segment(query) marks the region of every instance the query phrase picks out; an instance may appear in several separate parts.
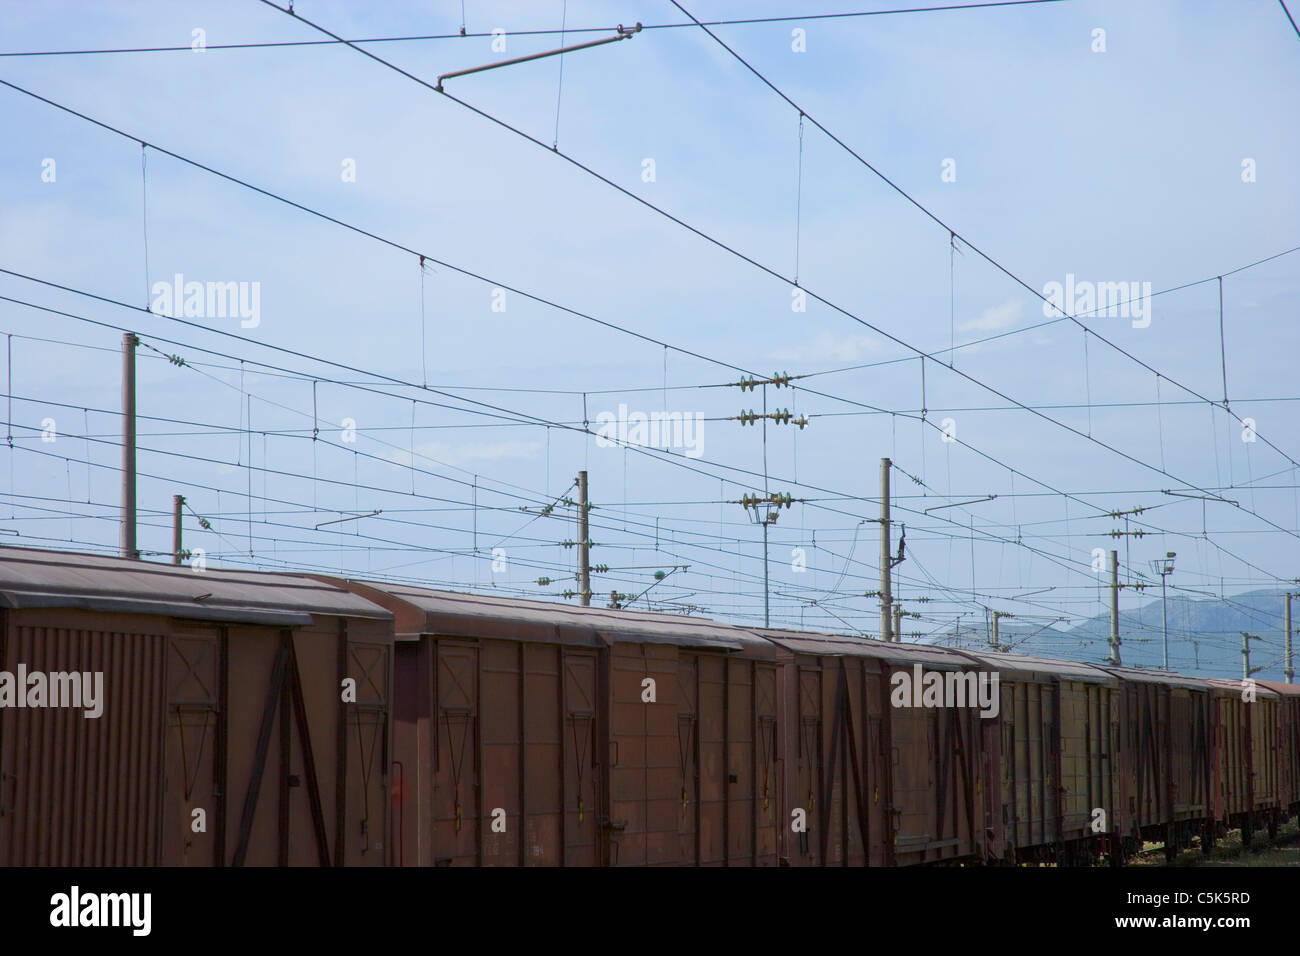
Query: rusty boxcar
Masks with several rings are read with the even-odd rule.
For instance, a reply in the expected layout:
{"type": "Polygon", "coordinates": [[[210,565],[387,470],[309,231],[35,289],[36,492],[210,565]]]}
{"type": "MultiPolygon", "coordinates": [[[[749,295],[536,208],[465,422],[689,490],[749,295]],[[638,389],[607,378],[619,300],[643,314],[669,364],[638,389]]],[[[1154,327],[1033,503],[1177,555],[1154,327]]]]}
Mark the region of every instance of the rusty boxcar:
{"type": "Polygon", "coordinates": [[[1282,749],[1283,696],[1262,683],[1239,680],[1209,679],[1214,704],[1213,739],[1213,814],[1220,827],[1241,827],[1244,844],[1248,845],[1256,825],[1266,824],[1271,838],[1275,836],[1283,808],[1283,768],[1285,761],[1282,749]]]}
{"type": "Polygon", "coordinates": [[[392,583],[266,572],[205,570],[42,550],[0,548],[0,865],[895,865],[1029,861],[1090,862],[1101,848],[1096,809],[1115,863],[1150,839],[1164,841],[1170,856],[1199,830],[1206,848],[1226,826],[1276,825],[1300,806],[1300,686],[1188,678],[1174,674],[798,631],[743,628],[698,618],[439,591],[392,583]]]}
{"type": "Polygon", "coordinates": [[[777,773],[778,709],[773,645],[741,630],[702,619],[439,591],[378,582],[352,580],[338,583],[392,610],[396,617],[398,705],[394,729],[396,800],[394,823],[399,865],[775,865],[778,829],[777,773]]]}
{"type": "Polygon", "coordinates": [[[49,698],[38,708],[10,700],[0,707],[0,865],[381,865],[386,863],[388,709],[391,693],[391,613],[339,588],[291,575],[192,569],[116,558],[4,547],[0,552],[0,670],[16,682],[16,671],[73,688],[73,673],[102,688],[98,717],[49,698]]]}
{"type": "Polygon", "coordinates": [[[895,707],[896,694],[920,674],[976,674],[978,663],[942,648],[796,631],[757,629],[753,632],[773,642],[784,651],[778,659],[784,727],[782,860],[790,865],[903,865],[982,858],[985,826],[980,784],[981,718],[973,707],[917,706],[914,699],[895,707]]]}
{"type": "Polygon", "coordinates": [[[1179,848],[1187,846],[1193,832],[1210,841],[1209,826],[1212,810],[1213,755],[1211,746],[1213,719],[1211,691],[1208,681],[1161,671],[1109,666],[1104,669],[1123,680],[1119,736],[1121,829],[1126,835],[1124,854],[1136,853],[1143,839],[1165,842],[1167,859],[1172,859],[1179,848]]]}
{"type": "Polygon", "coordinates": [[[1280,785],[1280,805],[1286,815],[1300,815],[1300,685],[1266,681],[1256,682],[1278,694],[1278,733],[1280,785]]]}
{"type": "Polygon", "coordinates": [[[999,772],[987,791],[990,805],[989,853],[992,858],[1008,861],[1089,862],[1100,855],[1104,838],[1118,832],[1123,818],[1119,811],[1119,768],[1116,756],[1119,742],[1120,681],[1111,673],[1084,663],[1042,659],[1007,653],[967,652],[998,674],[1001,702],[994,732],[986,735],[985,758],[999,772]]]}

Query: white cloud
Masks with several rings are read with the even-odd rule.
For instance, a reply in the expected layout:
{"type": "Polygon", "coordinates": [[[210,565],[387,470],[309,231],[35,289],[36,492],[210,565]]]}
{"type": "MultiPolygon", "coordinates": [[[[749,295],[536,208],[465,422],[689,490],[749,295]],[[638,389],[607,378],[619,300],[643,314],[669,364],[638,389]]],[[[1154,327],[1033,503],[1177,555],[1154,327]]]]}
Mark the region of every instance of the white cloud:
{"type": "Polygon", "coordinates": [[[989,332],[998,331],[1014,325],[1019,321],[1022,310],[1022,303],[1018,300],[1011,300],[999,305],[986,308],[977,319],[961,323],[957,326],[960,331],[984,331],[989,332]]]}
{"type": "Polygon", "coordinates": [[[823,332],[810,339],[794,346],[774,351],[771,357],[777,360],[795,362],[812,362],[827,361],[850,362],[861,360],[869,355],[877,354],[880,350],[880,343],[868,336],[837,336],[828,332],[823,332]]]}

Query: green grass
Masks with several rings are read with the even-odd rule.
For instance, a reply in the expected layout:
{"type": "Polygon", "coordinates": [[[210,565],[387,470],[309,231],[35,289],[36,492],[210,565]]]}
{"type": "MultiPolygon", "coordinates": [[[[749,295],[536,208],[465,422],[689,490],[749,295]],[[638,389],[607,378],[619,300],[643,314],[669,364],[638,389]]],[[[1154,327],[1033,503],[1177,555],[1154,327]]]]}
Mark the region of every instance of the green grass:
{"type": "MultiPolygon", "coordinates": [[[[1240,830],[1232,830],[1216,844],[1207,858],[1198,846],[1181,851],[1171,865],[1178,867],[1213,866],[1248,866],[1255,867],[1300,866],[1300,822],[1291,820],[1278,827],[1277,845],[1270,846],[1266,828],[1260,828],[1253,833],[1252,852],[1246,852],[1240,830]]],[[[1161,866],[1165,865],[1162,843],[1148,843],[1133,864],[1147,866],[1161,866]]]]}

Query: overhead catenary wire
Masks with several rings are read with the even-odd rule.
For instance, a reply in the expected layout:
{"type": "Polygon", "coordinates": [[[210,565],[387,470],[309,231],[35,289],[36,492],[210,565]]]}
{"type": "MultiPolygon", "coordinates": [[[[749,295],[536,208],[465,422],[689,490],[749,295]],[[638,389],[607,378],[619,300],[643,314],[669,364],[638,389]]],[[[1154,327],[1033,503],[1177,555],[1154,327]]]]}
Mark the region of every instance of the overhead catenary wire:
{"type": "MultiPolygon", "coordinates": [[[[810,115],[809,120],[824,134],[913,206],[951,235],[960,235],[929,209],[878,170],[856,151],[810,115]]],[[[711,38],[792,108],[804,114],[804,109],[688,11],[676,0],[670,0],[683,14],[696,21],[711,38]]],[[[1043,292],[1036,289],[964,237],[961,237],[964,243],[998,271],[1040,300],[1057,308],[1043,292]]],[[[1152,373],[1157,370],[1124,348],[1082,323],[1077,316],[1058,309],[1065,317],[1108,346],[1152,373]]],[[[1213,401],[1166,374],[1168,381],[1207,403],[1213,401]]],[[[855,319],[870,328],[875,328],[863,320],[817,297],[824,304],[855,319]]],[[[1280,448],[1266,439],[1261,439],[1294,464],[1299,464],[1280,448]]],[[[1220,291],[1221,337],[1222,333],[1222,276],[1218,276],[1220,291]]],[[[875,330],[912,350],[916,350],[911,346],[880,330],[875,330]]],[[[1225,358],[1225,395],[1223,406],[1231,414],[1227,401],[1226,386],[1226,362],[1225,358]]]]}
{"type": "Polygon", "coordinates": [[[1279,0],[1279,3],[1299,40],[1300,38],[1300,28],[1297,24],[1286,5],[1285,0],[1279,0]]]}
{"type": "MultiPolygon", "coordinates": [[[[630,196],[637,201],[642,203],[646,205],[675,222],[693,232],[713,243],[720,246],[733,254],[738,256],[743,259],[774,275],[777,274],[771,270],[764,267],[757,263],[740,253],[726,245],[721,243],[717,240],[710,237],[685,223],[681,220],[675,217],[656,206],[648,202],[640,197],[634,195],[630,193],[625,189],[618,186],[588,167],[566,155],[553,150],[551,151],[562,157],[567,161],[582,169],[590,174],[612,186],[622,192],[630,196]]],[[[540,146],[542,144],[534,138],[522,132],[509,124],[505,123],[499,119],[483,112],[472,106],[460,100],[455,97],[445,93],[445,91],[440,90],[436,90],[436,92],[440,92],[447,96],[451,99],[465,107],[470,110],[477,113],[490,121],[502,126],[507,129],[540,146]]],[[[367,51],[357,48],[359,53],[360,51],[365,55],[398,72],[421,85],[426,87],[430,89],[435,89],[424,81],[406,71],[394,66],[386,61],[372,54],[367,51]]],[[[1097,439],[1089,439],[1098,445],[1114,452],[1144,467],[1152,468],[1154,469],[1156,467],[1148,463],[1144,462],[1134,456],[1129,455],[1126,453],[1112,447],[1101,441],[1097,439]]],[[[1028,406],[1021,405],[1025,410],[1030,411],[1052,423],[1071,431],[1078,435],[1082,437],[1089,437],[1083,435],[1083,433],[1077,430],[1063,424],[1050,417],[1043,414],[1028,406]]],[[[310,22],[300,17],[298,19],[325,34],[332,37],[337,37],[324,28],[310,22]]],[[[974,379],[969,376],[965,376],[983,387],[987,388],[997,394],[1001,397],[1010,401],[1009,397],[1004,395],[986,384],[974,379]]],[[[1274,527],[1280,530],[1287,530],[1282,528],[1280,526],[1266,518],[1251,511],[1250,512],[1253,516],[1262,520],[1274,527]]],[[[988,457],[993,460],[990,456],[984,455],[976,449],[975,449],[967,443],[966,447],[970,448],[980,454],[984,457],[988,457]]],[[[1025,475],[1023,476],[1039,484],[1044,484],[1036,479],[1031,476],[1025,475]]],[[[902,343],[901,340],[894,340],[915,351],[919,351],[914,348],[906,343],[902,343]]],[[[863,320],[855,316],[852,317],[857,321],[862,322],[867,325],[863,320]]],[[[1181,481],[1181,480],[1172,475],[1167,475],[1177,481],[1181,481]]],[[[268,5],[275,6],[274,4],[270,4],[268,0],[263,0],[263,2],[267,2],[268,5]]],[[[647,338],[644,336],[642,336],[638,333],[632,333],[638,335],[638,337],[647,338]]],[[[886,333],[880,333],[886,335],[886,337],[894,338],[886,333]]],[[[679,351],[685,351],[687,350],[676,349],[679,351]]],[[[873,329],[876,327],[868,325],[873,329]]],[[[1001,270],[1005,272],[1007,270],[1003,269],[1001,270]]],[[[1035,293],[1039,295],[1041,299],[1041,294],[1035,293]]],[[[820,299],[819,299],[819,301],[825,301],[820,299]]],[[[1051,487],[1046,485],[1045,485],[1045,487],[1051,487]]],[[[915,204],[915,200],[910,200],[913,201],[915,204]]],[[[840,309],[839,311],[845,311],[840,309]]],[[[573,311],[572,309],[567,311],[573,311]]],[[[851,314],[846,312],[845,314],[851,314]]],[[[892,182],[890,185],[893,186],[892,182]]],[[[323,217],[326,218],[331,218],[329,217],[323,217]]],[[[609,324],[607,323],[601,323],[604,324],[609,324]]],[[[854,154],[855,156],[858,154],[854,154]]],[[[961,374],[965,373],[958,373],[961,374]]]]}
{"type": "Polygon", "coordinates": [[[146,309],[152,301],[152,288],[150,280],[149,251],[148,224],[148,213],[147,154],[147,145],[141,141],[141,192],[143,265],[146,295],[145,297],[146,309]]]}
{"type": "MultiPolygon", "coordinates": [[[[74,288],[53,283],[0,268],[0,273],[6,273],[29,279],[38,283],[58,288],[64,291],[68,291],[87,296],[100,301],[119,306],[123,308],[141,311],[128,303],[121,302],[105,297],[75,289],[74,288]]],[[[0,296],[0,301],[9,301],[13,302],[53,314],[63,315],[63,316],[89,322],[94,324],[116,329],[120,327],[74,314],[26,302],[22,300],[13,299],[8,297],[0,296]]],[[[702,474],[706,473],[699,468],[688,465],[677,459],[681,456],[673,457],[672,456],[658,460],[664,460],[677,465],[702,474]]],[[[629,450],[644,454],[649,454],[652,452],[661,452],[661,450],[652,448],[645,448],[635,445],[628,445],[623,445],[625,452],[629,450]]],[[[739,468],[729,465],[721,464],[717,466],[730,470],[739,472],[757,478],[760,473],[752,470],[739,468]]],[[[530,416],[529,417],[533,422],[547,426],[549,433],[549,427],[558,424],[554,422],[530,416]]],[[[330,360],[320,359],[313,356],[305,356],[327,364],[345,368],[350,368],[330,360]]],[[[828,489],[805,482],[802,482],[800,486],[822,491],[830,491],[828,489]]],[[[223,331],[221,334],[246,342],[249,341],[243,337],[233,333],[223,331]]],[[[968,444],[965,446],[985,457],[991,457],[968,444]]],[[[305,355],[305,353],[298,353],[293,350],[279,349],[281,351],[286,351],[296,355],[305,355]]],[[[411,384],[401,382],[401,380],[389,377],[391,381],[401,384],[411,384]]],[[[1090,507],[1097,508],[1098,506],[1085,502],[1090,507]]],[[[173,320],[182,322],[182,324],[191,325],[183,320],[173,320]]],[[[314,390],[317,379],[312,379],[313,383],[313,390],[314,390]]],[[[857,500],[855,497],[851,497],[846,500],[857,500]]],[[[486,403],[475,402],[474,404],[482,405],[486,403]]],[[[499,408],[499,406],[487,406],[493,408],[499,408]]],[[[477,412],[480,414],[491,414],[484,412],[477,412]]],[[[1031,478],[1041,485],[1043,483],[1031,478]]],[[[268,346],[272,348],[279,348],[274,346],[268,346]]],[[[312,419],[316,418],[315,412],[312,419]]],[[[350,369],[353,371],[360,371],[355,369],[350,369]]],[[[668,454],[665,450],[662,454],[668,454]]],[[[833,511],[838,509],[827,509],[833,511]]],[[[312,472],[315,474],[315,467],[312,472]]],[[[440,404],[428,402],[430,404],[440,404]]],[[[184,344],[182,343],[172,343],[175,344],[184,344]]],[[[1058,491],[1059,494],[1065,494],[1058,491]]],[[[226,357],[234,358],[227,355],[226,357]]],[[[464,411],[467,409],[459,409],[464,411]]]]}
{"type": "MultiPolygon", "coordinates": [[[[548,151],[628,197],[680,226],[690,232],[771,276],[789,284],[790,280],[771,268],[606,177],[580,161],[560,151],[548,148],[532,135],[354,44],[346,44],[358,52],[433,92],[438,93],[485,119],[548,151]]],[[[1062,428],[1142,467],[1162,473],[1176,481],[1186,483],[1185,480],[1021,402],[992,386],[963,371],[952,369],[956,374],[1050,423],[1062,428]]],[[[882,174],[809,114],[808,119],[824,133],[911,203],[950,233],[955,232],[925,207],[882,174]]],[[[808,296],[895,343],[919,355],[928,355],[924,351],[810,290],[804,290],[808,296]]],[[[713,33],[704,28],[721,46],[795,109],[806,112],[713,33]]],[[[964,243],[1001,272],[1045,302],[1048,298],[963,238],[964,243]]],[[[1072,316],[1067,316],[1087,331],[1150,370],[1154,370],[1105,338],[1093,332],[1072,316]]],[[[1244,509],[1257,519],[1300,538],[1300,532],[1294,532],[1249,509],[1244,509]]],[[[330,37],[342,39],[327,29],[301,16],[295,16],[297,20],[330,37]]],[[[1261,435],[1261,439],[1290,460],[1288,456],[1261,435]]],[[[691,16],[677,1],[673,4],[686,15],[691,16]]],[[[269,0],[262,0],[266,5],[281,9],[269,0]]],[[[1205,398],[1192,390],[1179,385],[1194,395],[1205,398]]]]}
{"type": "MultiPolygon", "coordinates": [[[[1218,545],[1216,543],[1216,545],[1218,549],[1218,545]]],[[[856,499],[854,498],[849,498],[852,499],[856,499]]],[[[1097,506],[1092,506],[1095,507],[1097,506]]]]}
{"type": "MultiPolygon", "coordinates": [[[[1019,6],[1063,2],[1063,0],[998,0],[998,2],[984,2],[848,12],[759,17],[705,21],[709,26],[751,25],[797,21],[838,20],[890,15],[1019,6]]],[[[204,50],[266,49],[333,45],[337,43],[389,43],[493,37],[492,32],[467,32],[462,0],[461,30],[457,33],[387,36],[333,40],[266,41],[217,44],[205,44],[204,50]]],[[[169,52],[193,52],[193,45],[146,46],[57,50],[0,52],[0,57],[41,57],[169,52]]],[[[505,31],[511,36],[545,36],[568,33],[613,32],[614,27],[562,27],[558,29],[526,29],[505,31]]],[[[697,26],[692,22],[643,25],[645,30],[683,29],[697,26]]]]}
{"type": "MultiPolygon", "coordinates": [[[[1013,469],[1012,473],[1011,471],[1013,480],[1014,482],[1014,477],[1015,473],[1013,469]]],[[[665,354],[666,352],[669,347],[665,345],[665,354]]],[[[251,427],[250,426],[247,430],[251,432],[251,427]]],[[[924,358],[921,359],[923,365],[924,362],[924,358]]],[[[251,447],[249,451],[250,457],[251,455],[251,447]]],[[[427,383],[427,375],[425,376],[426,380],[426,385],[427,383]]],[[[873,412],[869,412],[869,414],[876,414],[873,412]]],[[[853,413],[845,413],[848,414],[855,414],[853,413]]],[[[512,424],[510,423],[502,423],[505,424],[512,424]]],[[[925,403],[923,401],[923,407],[925,403]]],[[[1085,342],[1086,340],[1086,335],[1085,337],[1085,342]]],[[[1162,467],[1163,465],[1163,460],[1162,462],[1162,467]]],[[[951,341],[950,344],[951,345],[952,345],[951,341]]],[[[1090,405],[1092,404],[1090,403],[1089,403],[1090,405]]],[[[1159,405],[1156,406],[1159,407],[1159,405]]],[[[89,429],[86,430],[89,431],[89,429]]],[[[251,399],[250,402],[251,404],[251,399]]],[[[250,463],[251,465],[251,460],[250,463]]]]}
{"type": "MultiPolygon", "coordinates": [[[[266,196],[288,204],[303,211],[321,218],[368,237],[384,243],[407,252],[419,255],[412,250],[400,244],[350,224],[337,219],[333,217],[301,204],[288,199],[284,197],[248,183],[240,179],[218,171],[196,161],[156,146],[154,150],[159,151],[188,164],[196,167],[227,180],[242,186],[249,188],[266,196]]],[[[684,354],[710,362],[728,367],[740,371],[746,371],[743,369],[739,369],[735,366],[721,361],[704,356],[690,350],[684,349],[641,334],[606,321],[602,320],[596,318],[556,304],[549,301],[522,291],[501,283],[494,283],[494,284],[506,289],[510,290],[541,303],[575,315],[627,334],[652,342],[665,348],[666,349],[671,348],[684,354]]],[[[39,95],[31,92],[6,81],[0,80],[0,84],[2,84],[48,104],[58,109],[62,110],[100,127],[130,139],[141,142],[143,148],[145,144],[144,141],[138,139],[133,135],[111,126],[70,108],[57,103],[39,95]]],[[[621,187],[616,186],[614,187],[629,195],[646,205],[663,215],[664,215],[710,241],[721,246],[728,251],[735,255],[739,255],[743,259],[771,273],[771,271],[737,252],[709,237],[683,222],[644,200],[629,193],[621,187]]],[[[499,125],[502,125],[519,135],[523,136],[531,141],[536,142],[534,139],[495,118],[482,113],[482,112],[458,100],[454,97],[444,93],[452,99],[475,112],[479,113],[499,125]]],[[[427,87],[429,85],[418,78],[395,67],[383,60],[370,54],[365,51],[360,51],[388,67],[396,70],[406,76],[427,87]]],[[[469,276],[488,283],[493,283],[491,279],[481,276],[463,269],[460,269],[447,263],[439,263],[469,276]]],[[[562,154],[558,154],[564,157],[568,161],[576,165],[610,185],[615,185],[603,177],[569,157],[562,154]]],[[[1261,262],[1269,261],[1269,259],[1276,258],[1281,255],[1285,255],[1293,249],[1259,261],[1250,265],[1255,265],[1261,262]]],[[[899,340],[895,340],[911,350],[923,355],[925,354],[924,352],[904,343],[899,340]]],[[[299,17],[304,23],[308,23],[320,31],[332,36],[328,31],[299,17]]],[[[1209,281],[1207,280],[1198,280],[1198,282],[1189,283],[1185,286],[1177,288],[1189,287],[1193,285],[1200,284],[1200,281],[1209,281]]],[[[919,208],[922,208],[929,215],[933,218],[935,217],[917,203],[919,208]]],[[[1245,266],[1237,270],[1233,270],[1233,272],[1240,271],[1245,268],[1249,268],[1251,266],[1245,266]]],[[[422,258],[428,258],[432,261],[441,261],[436,260],[431,257],[422,256],[422,258]]],[[[269,0],[262,0],[272,6],[276,5],[268,2],[269,0]]],[[[915,200],[911,200],[910,196],[907,198],[915,204],[915,200]]],[[[1041,292],[1035,294],[1042,298],[1041,292]]],[[[865,160],[861,160],[858,156],[857,158],[865,164],[865,160]]],[[[823,393],[813,392],[813,394],[825,394],[823,393]]],[[[873,168],[867,163],[868,168],[873,168]]],[[[950,230],[950,235],[955,236],[950,230]]],[[[394,381],[390,378],[386,377],[390,381],[394,381]]],[[[237,338],[243,338],[239,336],[234,336],[237,338]]],[[[1230,272],[1224,275],[1233,274],[1230,272]]],[[[1048,421],[1055,421],[1049,418],[1048,421]]],[[[751,71],[754,68],[750,67],[751,71]]],[[[872,169],[873,173],[876,170],[872,169]]],[[[890,183],[891,187],[894,184],[890,183]]],[[[901,193],[906,196],[906,193],[901,193]]],[[[986,260],[989,257],[985,256],[986,260]]],[[[1004,273],[1007,270],[1003,269],[1004,273]]],[[[1021,282],[1022,286],[1025,283],[1021,282]]],[[[1165,290],[1168,291],[1175,291],[1173,290],[1165,290]]],[[[223,333],[224,334],[232,334],[230,333],[223,333]]],[[[983,383],[976,382],[982,385],[983,383]]],[[[998,266],[1001,270],[1002,267],[998,266]]],[[[896,185],[894,188],[897,189],[896,185]]],[[[979,252],[978,248],[976,251],[979,252]]],[[[1300,249],[1300,247],[1295,248],[1300,249]]]]}

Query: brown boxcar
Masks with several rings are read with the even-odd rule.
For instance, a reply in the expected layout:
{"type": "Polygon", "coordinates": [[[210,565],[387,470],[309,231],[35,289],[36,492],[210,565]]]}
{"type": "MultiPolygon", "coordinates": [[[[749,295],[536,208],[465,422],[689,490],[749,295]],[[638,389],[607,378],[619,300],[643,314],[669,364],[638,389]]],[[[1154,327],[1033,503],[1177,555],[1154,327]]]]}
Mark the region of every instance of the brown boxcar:
{"type": "Polygon", "coordinates": [[[1271,836],[1275,836],[1282,809],[1283,789],[1281,735],[1284,697],[1261,682],[1224,679],[1209,679],[1214,703],[1213,745],[1214,749],[1214,818],[1226,827],[1242,827],[1243,843],[1250,844],[1248,837],[1259,823],[1268,826],[1271,836]]]}
{"type": "Polygon", "coordinates": [[[305,578],[276,574],[193,569],[114,558],[3,547],[0,560],[0,670],[15,678],[18,670],[72,687],[71,674],[91,675],[81,693],[93,692],[94,674],[102,674],[101,715],[69,707],[0,707],[0,865],[381,865],[387,862],[387,747],[391,670],[391,614],[343,590],[305,578]],[[343,686],[348,677],[356,683],[354,702],[343,686]]]}
{"type": "Polygon", "coordinates": [[[895,675],[906,674],[910,683],[918,666],[925,673],[971,673],[979,668],[974,660],[937,647],[888,643],[860,638],[768,629],[753,632],[777,644],[784,652],[778,659],[784,713],[782,861],[790,865],[899,865],[982,858],[985,825],[980,783],[981,720],[974,708],[894,706],[895,675]]]}
{"type": "Polygon", "coordinates": [[[1282,807],[1288,815],[1300,814],[1300,685],[1265,681],[1257,682],[1279,695],[1278,710],[1279,726],[1278,735],[1281,790],[1280,799],[1282,807]]]}
{"type": "MultiPolygon", "coordinates": [[[[672,799],[679,845],[677,862],[700,865],[777,865],[778,836],[781,829],[778,751],[780,719],[775,646],[745,632],[709,624],[709,645],[689,644],[677,646],[676,731],[665,745],[672,744],[672,799]],[[716,645],[724,641],[738,645],[720,653],[716,645]]],[[[635,711],[641,692],[635,648],[652,646],[633,638],[615,642],[615,706],[621,697],[627,706],[622,714],[633,736],[638,732],[635,711]],[[620,673],[626,678],[620,692],[620,673]]],[[[662,768],[665,753],[653,763],[662,768]]],[[[631,792],[639,793],[633,776],[631,792]]],[[[677,629],[682,619],[670,619],[677,629]]]]}
{"type": "Polygon", "coordinates": [[[1000,771],[987,796],[990,807],[989,855],[996,859],[1085,862],[1101,850],[1101,837],[1119,832],[1119,768],[1116,756],[1119,740],[1120,681],[1112,674],[1087,664],[1001,653],[971,653],[999,676],[1001,702],[994,732],[986,736],[986,759],[1000,771]]]}
{"type": "Polygon", "coordinates": [[[1206,834],[1212,811],[1213,754],[1211,746],[1214,716],[1209,682],[1166,672],[1122,667],[1104,668],[1124,681],[1119,736],[1121,831],[1128,837],[1127,850],[1135,853],[1142,839],[1164,841],[1167,858],[1172,858],[1180,846],[1186,846],[1192,833],[1206,834]]]}
{"type": "Polygon", "coordinates": [[[773,646],[745,632],[702,619],[447,592],[369,581],[339,582],[395,612],[398,636],[394,774],[403,780],[394,821],[401,865],[660,865],[775,864],[779,821],[776,795],[777,695],[773,646]]]}

